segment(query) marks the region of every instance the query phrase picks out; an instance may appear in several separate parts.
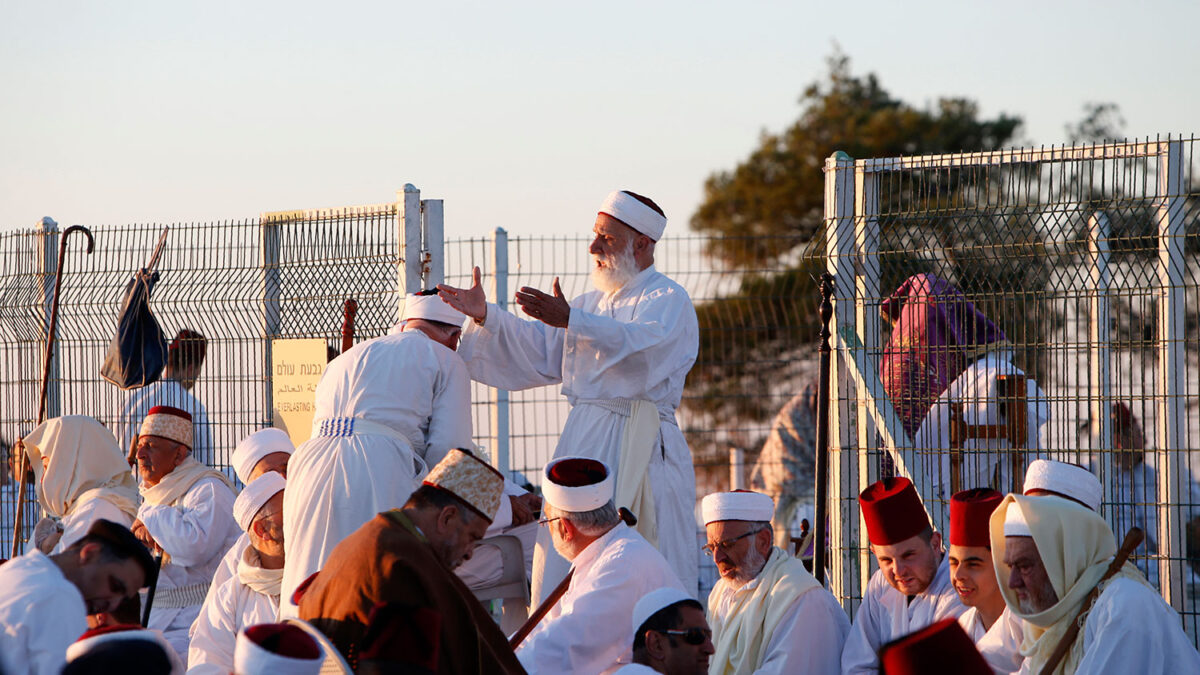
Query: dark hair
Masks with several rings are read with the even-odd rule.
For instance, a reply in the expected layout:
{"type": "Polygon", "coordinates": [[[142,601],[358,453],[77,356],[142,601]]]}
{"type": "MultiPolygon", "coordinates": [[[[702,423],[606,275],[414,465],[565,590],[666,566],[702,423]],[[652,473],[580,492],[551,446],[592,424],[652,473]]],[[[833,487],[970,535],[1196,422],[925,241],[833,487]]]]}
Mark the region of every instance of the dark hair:
{"type": "Polygon", "coordinates": [[[180,330],[169,346],[167,360],[167,365],[173,370],[200,365],[205,358],[207,346],[207,338],[198,332],[186,328],[180,330]]]}
{"type": "Polygon", "coordinates": [[[478,511],[450,492],[431,485],[421,485],[408,499],[406,506],[419,509],[430,508],[440,510],[451,505],[458,509],[460,518],[464,524],[471,522],[471,517],[480,517],[478,511]]]}
{"type": "Polygon", "coordinates": [[[620,191],[636,199],[665,218],[666,217],[664,212],[654,201],[647,197],[628,190],[620,191]]]}
{"type": "MultiPolygon", "coordinates": [[[[684,599],[660,609],[645,620],[638,629],[634,637],[633,648],[634,653],[645,649],[645,633],[651,630],[660,631],[677,629],[682,621],[681,607],[689,607],[702,611],[704,607],[695,599],[684,599]]],[[[672,644],[674,644],[674,636],[668,636],[672,644]]]]}
{"type": "Polygon", "coordinates": [[[157,571],[157,566],[147,547],[127,528],[117,523],[103,519],[97,519],[90,527],[87,534],[70,546],[68,550],[77,551],[85,545],[93,543],[100,545],[102,556],[111,561],[124,561],[132,558],[143,570],[146,584],[149,585],[157,571]]]}

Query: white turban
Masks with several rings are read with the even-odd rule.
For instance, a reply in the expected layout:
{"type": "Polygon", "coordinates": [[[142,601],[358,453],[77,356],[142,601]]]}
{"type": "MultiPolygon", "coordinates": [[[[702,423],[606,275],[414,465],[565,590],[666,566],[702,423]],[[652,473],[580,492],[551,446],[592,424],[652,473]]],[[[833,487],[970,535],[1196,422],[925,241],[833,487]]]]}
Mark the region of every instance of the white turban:
{"type": "Polygon", "coordinates": [[[580,457],[564,457],[553,461],[546,466],[542,490],[545,501],[555,508],[564,511],[575,513],[585,513],[602,507],[614,498],[614,478],[607,465],[599,460],[580,457]]]}
{"type": "Polygon", "coordinates": [[[287,433],[277,428],[267,428],[251,434],[238,443],[232,456],[232,464],[239,479],[244,484],[249,482],[249,476],[259,461],[270,454],[281,452],[291,455],[295,449],[287,433]]]}
{"type": "Polygon", "coordinates": [[[284,623],[271,624],[260,624],[248,627],[239,633],[236,640],[234,663],[234,672],[245,675],[268,673],[275,675],[318,675],[326,657],[320,644],[299,627],[284,623]],[[272,649],[264,648],[263,643],[275,645],[272,649]]]}
{"type": "Polygon", "coordinates": [[[249,532],[256,515],[263,506],[275,495],[286,488],[286,480],[282,475],[272,471],[263,474],[246,485],[236,499],[233,506],[233,514],[235,519],[244,531],[249,532]]]}
{"type": "Polygon", "coordinates": [[[1093,511],[1098,511],[1102,498],[1102,487],[1097,477],[1085,468],[1072,464],[1052,460],[1038,459],[1030,463],[1027,469],[1023,489],[1024,494],[1036,489],[1049,491],[1072,499],[1086,506],[1093,511]]]}
{"type": "Polygon", "coordinates": [[[1020,507],[1020,505],[1014,502],[1008,509],[1005,515],[1005,519],[1003,525],[1003,531],[1005,536],[1021,536],[1032,537],[1032,533],[1020,507]]]}
{"type": "Polygon", "coordinates": [[[437,294],[425,295],[410,294],[406,296],[404,310],[401,318],[402,322],[411,319],[423,319],[457,326],[463,323],[465,315],[445,302],[437,294]]]}
{"type": "Polygon", "coordinates": [[[770,521],[774,514],[774,504],[772,498],[759,492],[740,490],[707,495],[702,501],[702,514],[705,525],[714,522],[732,520],[759,522],[770,521]]]}
{"type": "Polygon", "coordinates": [[[636,198],[623,191],[615,191],[610,193],[602,204],[598,212],[606,214],[619,220],[635,230],[657,242],[661,238],[667,222],[665,217],[636,198]]]}

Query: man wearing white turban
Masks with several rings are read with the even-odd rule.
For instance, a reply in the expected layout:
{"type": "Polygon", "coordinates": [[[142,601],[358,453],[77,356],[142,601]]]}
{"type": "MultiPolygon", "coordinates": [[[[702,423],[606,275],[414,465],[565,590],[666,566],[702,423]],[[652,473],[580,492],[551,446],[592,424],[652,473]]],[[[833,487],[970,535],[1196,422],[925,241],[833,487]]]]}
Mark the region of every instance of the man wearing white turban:
{"type": "MultiPolygon", "coordinates": [[[[592,282],[596,289],[568,302],[555,280],[552,295],[526,286],[517,291],[516,301],[533,321],[525,321],[487,301],[477,267],[470,289],[439,286],[443,299],[473,319],[464,332],[461,352],[473,380],[503,389],[518,390],[560,383],[571,408],[553,456],[582,454],[603,461],[617,474],[616,505],[630,508],[638,520],[638,531],[659,549],[691,594],[697,592],[698,556],[694,515],[695,477],[691,454],[675,418],[686,376],[698,354],[698,323],[692,301],[683,287],[654,269],[654,249],[666,226],[666,215],[651,199],[626,191],[612,192],[598,209],[589,252],[593,257],[592,282]]],[[[534,561],[534,599],[539,602],[566,574],[569,564],[554,551],[548,531],[540,531],[534,561]]]]}
{"type": "Polygon", "coordinates": [[[1026,496],[1009,494],[990,517],[990,539],[994,563],[1008,609],[1024,621],[1024,637],[1020,652],[1027,657],[1020,672],[1040,672],[1074,621],[1090,591],[1099,584],[1100,593],[1083,617],[1082,627],[1055,673],[1136,673],[1147,675],[1200,671],[1200,656],[1182,629],[1179,617],[1159,596],[1129,561],[1111,578],[1101,581],[1117,550],[1115,538],[1107,522],[1096,513],[1075,502],[1056,496],[1026,496]]]}
{"type": "Polygon", "coordinates": [[[22,440],[35,476],[38,501],[48,515],[34,529],[34,544],[47,555],[59,553],[84,536],[94,520],[105,519],[129,528],[137,516],[138,498],[137,487],[124,456],[111,433],[95,419],[86,416],[74,415],[46,420],[22,440]]]}

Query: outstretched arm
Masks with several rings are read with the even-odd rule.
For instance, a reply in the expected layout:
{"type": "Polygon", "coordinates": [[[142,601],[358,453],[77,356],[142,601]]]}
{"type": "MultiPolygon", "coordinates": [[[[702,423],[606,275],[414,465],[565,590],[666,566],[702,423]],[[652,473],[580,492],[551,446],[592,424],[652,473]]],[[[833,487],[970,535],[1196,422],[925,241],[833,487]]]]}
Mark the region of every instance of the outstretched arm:
{"type": "Polygon", "coordinates": [[[522,287],[515,295],[516,301],[527,315],[548,325],[559,328],[567,328],[569,321],[571,308],[560,287],[559,278],[555,277],[552,289],[553,295],[547,294],[537,289],[530,287],[522,287]]]}
{"type": "Polygon", "coordinates": [[[481,271],[477,265],[473,270],[473,280],[470,288],[464,289],[442,284],[437,285],[439,296],[445,302],[464,314],[479,322],[483,322],[486,318],[487,310],[487,303],[486,294],[481,285],[481,271]]]}

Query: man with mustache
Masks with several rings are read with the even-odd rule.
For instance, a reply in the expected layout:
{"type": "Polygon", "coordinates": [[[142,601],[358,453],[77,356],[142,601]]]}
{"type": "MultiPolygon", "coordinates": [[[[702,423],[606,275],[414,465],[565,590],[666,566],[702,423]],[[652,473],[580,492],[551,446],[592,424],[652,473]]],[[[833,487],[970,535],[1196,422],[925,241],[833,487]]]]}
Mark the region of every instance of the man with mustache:
{"type": "Polygon", "coordinates": [[[804,567],[803,562],[772,544],[774,537],[770,522],[774,514],[774,502],[765,494],[740,490],[707,495],[701,504],[709,544],[704,549],[713,558],[721,577],[708,598],[708,617],[714,633],[716,649],[710,673],[720,675],[739,673],[837,673],[850,624],[845,612],[833,597],[804,567]]]}
{"type": "Polygon", "coordinates": [[[933,531],[927,514],[911,481],[905,478],[887,478],[868,486],[858,498],[873,553],[880,565],[867,585],[842,656],[842,672],[846,675],[876,673],[879,667],[878,651],[884,644],[945,618],[960,616],[965,610],[952,586],[948,566],[942,554],[941,534],[933,531]]]}
{"type": "Polygon", "coordinates": [[[713,635],[706,620],[703,608],[699,602],[682,590],[669,586],[650,592],[634,605],[632,624],[634,631],[632,654],[633,661],[617,670],[615,675],[652,675],[657,672],[666,675],[708,675],[710,656],[715,652],[712,640],[713,635]]]}
{"type": "MultiPolygon", "coordinates": [[[[580,454],[605,462],[617,476],[616,503],[629,508],[638,519],[638,531],[660,550],[690,593],[698,590],[698,560],[694,532],[695,477],[691,454],[675,418],[686,376],[697,356],[699,331],[695,310],[686,290],[654,268],[656,242],[661,238],[667,221],[662,209],[650,199],[625,190],[610,193],[598,210],[589,251],[593,260],[591,279],[595,289],[568,302],[555,280],[552,294],[525,286],[516,293],[516,301],[533,321],[525,321],[487,301],[477,267],[469,290],[439,285],[444,300],[473,319],[464,331],[460,351],[473,380],[504,389],[517,390],[560,383],[571,408],[553,457],[580,454]]],[[[553,549],[548,532],[542,531],[535,550],[533,585],[535,603],[541,600],[565,575],[569,566],[553,549]]]]}

